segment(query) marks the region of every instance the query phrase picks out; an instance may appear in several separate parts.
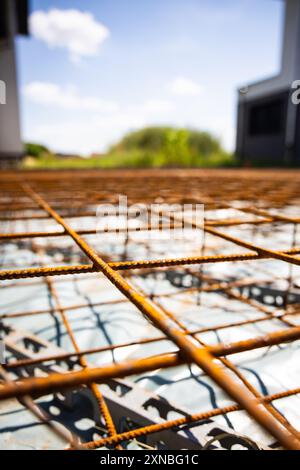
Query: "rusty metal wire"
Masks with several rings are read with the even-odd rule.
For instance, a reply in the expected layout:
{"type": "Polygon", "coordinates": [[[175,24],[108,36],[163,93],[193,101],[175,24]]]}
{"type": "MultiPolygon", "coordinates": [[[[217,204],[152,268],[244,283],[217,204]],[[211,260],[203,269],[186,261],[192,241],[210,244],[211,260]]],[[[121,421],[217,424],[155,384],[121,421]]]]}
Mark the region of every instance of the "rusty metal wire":
{"type": "MultiPolygon", "coordinates": [[[[297,225],[300,219],[293,211],[300,201],[300,175],[294,172],[234,171],[171,171],[111,172],[69,172],[3,173],[1,177],[0,220],[5,228],[0,234],[0,243],[31,243],[33,253],[42,252],[35,240],[46,240],[46,251],[51,248],[51,241],[57,237],[77,245],[82,263],[54,266],[43,265],[13,269],[4,267],[0,272],[0,281],[7,281],[41,277],[45,281],[53,304],[52,308],[1,314],[0,321],[9,323],[15,319],[59,313],[75,351],[49,355],[40,354],[34,358],[12,359],[5,366],[8,375],[30,366],[73,359],[81,369],[58,373],[53,372],[44,377],[32,377],[6,381],[0,388],[0,399],[38,397],[51,393],[88,386],[96,397],[108,436],[82,443],[80,447],[91,449],[112,445],[118,449],[121,442],[127,441],[240,410],[246,411],[256,423],[270,434],[285,449],[300,449],[300,432],[274,407],[274,401],[300,393],[298,388],[263,396],[227,356],[300,340],[300,326],[292,320],[300,314],[300,306],[295,302],[289,305],[289,297],[294,286],[292,267],[300,265],[300,249],[297,245],[297,225]],[[97,232],[95,225],[95,212],[98,203],[116,204],[118,194],[126,194],[129,202],[151,204],[157,196],[170,203],[204,203],[206,211],[204,232],[216,246],[209,255],[203,252],[180,257],[166,257],[151,259],[126,259],[127,238],[122,259],[113,260],[110,253],[101,253],[87,240],[96,234],[100,237],[111,230],[97,232]],[[141,427],[125,432],[120,432],[97,385],[115,379],[177,366],[181,364],[195,364],[232,399],[234,404],[162,423],[141,427]],[[82,275],[102,273],[121,294],[120,298],[95,302],[93,306],[130,303],[159,331],[159,335],[122,343],[92,348],[80,348],[67,316],[81,309],[85,304],[62,305],[51,276],[82,275]],[[281,304],[275,309],[267,307],[243,294],[243,290],[260,284],[260,280],[253,277],[242,279],[219,279],[203,273],[202,266],[215,264],[274,261],[289,265],[288,285],[281,304]],[[193,302],[195,297],[220,291],[226,297],[255,310],[255,316],[241,321],[223,323],[194,329],[187,327],[171,309],[165,307],[167,301],[184,295],[184,302],[193,302]],[[168,340],[174,351],[92,368],[84,356],[103,352],[114,351],[134,345],[155,344],[168,340]],[[200,336],[205,333],[269,321],[279,323],[284,329],[226,344],[208,345],[200,336]],[[137,281],[145,275],[177,272],[178,269],[198,282],[196,286],[182,286],[174,292],[148,293],[137,281]],[[260,235],[283,228],[291,237],[291,245],[281,243],[279,247],[261,243],[260,235]],[[15,230],[19,223],[32,224],[29,230],[15,230]],[[43,232],[38,225],[42,221],[50,226],[43,232]],[[93,228],[83,226],[83,220],[93,221],[93,228]],[[226,250],[220,252],[219,245],[226,250]]],[[[171,229],[177,229],[177,217],[171,217],[171,229]]],[[[271,285],[276,277],[275,273],[263,283],[271,285]]],[[[191,221],[191,227],[203,229],[191,221]]],[[[123,234],[124,228],[118,227],[117,232],[123,234]]],[[[147,223],[141,233],[150,229],[147,223]]],[[[164,227],[160,221],[159,230],[164,227]]]]}

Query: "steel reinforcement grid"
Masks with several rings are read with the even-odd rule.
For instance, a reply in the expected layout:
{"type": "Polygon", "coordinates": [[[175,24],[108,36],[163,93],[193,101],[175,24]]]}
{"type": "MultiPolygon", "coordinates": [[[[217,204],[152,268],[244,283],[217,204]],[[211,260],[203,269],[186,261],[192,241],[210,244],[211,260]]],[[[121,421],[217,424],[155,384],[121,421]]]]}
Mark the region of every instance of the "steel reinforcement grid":
{"type": "Polygon", "coordinates": [[[300,192],[300,171],[213,170],[114,171],[2,172],[0,177],[1,265],[1,288],[0,333],[5,352],[0,371],[0,431],[1,447],[22,448],[21,440],[29,442],[33,435],[27,435],[29,425],[22,426],[22,409],[47,433],[36,436],[32,447],[71,449],[187,448],[204,449],[244,447],[249,448],[300,449],[299,423],[300,365],[300,242],[298,233],[300,192]],[[114,224],[122,219],[106,218],[111,226],[99,228],[98,205],[117,206],[119,194],[127,196],[129,205],[142,203],[148,207],[156,201],[171,204],[204,204],[204,225],[190,221],[191,228],[201,234],[201,244],[187,240],[175,241],[163,236],[166,217],[176,231],[177,216],[160,213],[158,239],[148,239],[149,223],[137,230],[134,224],[125,229],[114,224]],[[162,412],[150,417],[151,407],[162,412]],[[184,382],[188,375],[194,382],[184,382]],[[19,412],[18,427],[14,418],[19,412]]]}

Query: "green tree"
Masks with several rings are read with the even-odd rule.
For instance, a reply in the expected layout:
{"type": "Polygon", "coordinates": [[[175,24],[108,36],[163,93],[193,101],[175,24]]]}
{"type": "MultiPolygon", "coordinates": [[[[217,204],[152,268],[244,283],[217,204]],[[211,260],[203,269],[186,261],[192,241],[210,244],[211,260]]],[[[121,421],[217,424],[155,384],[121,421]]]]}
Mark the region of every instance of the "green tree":
{"type": "Polygon", "coordinates": [[[123,155],[124,166],[154,166],[158,167],[165,166],[218,166],[224,164],[230,164],[231,157],[223,150],[219,140],[209,133],[192,129],[176,128],[164,126],[160,127],[149,127],[129,133],[119,142],[110,149],[109,155],[119,161],[122,160],[123,155]]]}
{"type": "Polygon", "coordinates": [[[31,156],[37,158],[42,156],[47,153],[49,153],[49,150],[45,146],[40,144],[34,143],[28,142],[30,143],[25,143],[24,146],[25,153],[27,156],[31,156]]]}

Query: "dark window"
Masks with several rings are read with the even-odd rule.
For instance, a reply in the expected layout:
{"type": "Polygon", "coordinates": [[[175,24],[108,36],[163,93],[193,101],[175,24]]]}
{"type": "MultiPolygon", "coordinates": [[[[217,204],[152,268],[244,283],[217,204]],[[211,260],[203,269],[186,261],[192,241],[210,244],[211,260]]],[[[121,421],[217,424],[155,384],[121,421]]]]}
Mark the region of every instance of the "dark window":
{"type": "Polygon", "coordinates": [[[284,103],[282,99],[277,99],[266,103],[252,106],[250,109],[249,124],[249,134],[254,136],[255,135],[269,135],[280,134],[282,131],[283,123],[284,103]]]}
{"type": "Polygon", "coordinates": [[[8,36],[8,28],[7,19],[6,2],[1,1],[0,4],[0,39],[6,39],[8,36]]]}
{"type": "Polygon", "coordinates": [[[18,0],[16,4],[17,10],[17,21],[18,33],[22,35],[28,35],[28,19],[29,11],[28,0],[18,0]]]}
{"type": "Polygon", "coordinates": [[[8,6],[8,1],[10,2],[14,1],[15,10],[16,16],[16,33],[23,35],[28,35],[28,19],[29,9],[28,0],[0,0],[0,39],[7,39],[9,36],[9,25],[7,8],[8,6]]]}

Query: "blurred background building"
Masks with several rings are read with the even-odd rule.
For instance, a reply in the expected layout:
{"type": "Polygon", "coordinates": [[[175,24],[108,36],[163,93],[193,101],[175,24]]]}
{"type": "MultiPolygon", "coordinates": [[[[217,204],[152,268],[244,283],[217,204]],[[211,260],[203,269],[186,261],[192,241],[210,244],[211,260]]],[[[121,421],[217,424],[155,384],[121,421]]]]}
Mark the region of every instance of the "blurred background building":
{"type": "Polygon", "coordinates": [[[16,66],[15,49],[15,36],[19,34],[24,35],[28,35],[28,0],[1,0],[0,5],[0,79],[4,84],[3,91],[6,103],[0,105],[0,157],[1,163],[9,164],[19,160],[23,153],[23,148],[20,131],[20,121],[16,66]]]}
{"type": "Polygon", "coordinates": [[[300,120],[299,107],[292,104],[291,93],[295,90],[291,89],[293,81],[300,79],[300,56],[299,52],[300,36],[300,0],[286,0],[281,65],[281,71],[277,76],[248,85],[239,90],[237,137],[236,151],[241,161],[245,164],[258,164],[275,166],[284,164],[289,165],[300,165],[300,120]]]}
{"type": "MultiPolygon", "coordinates": [[[[293,81],[300,79],[300,57],[298,47],[300,40],[300,0],[285,0],[285,11],[281,65],[280,73],[273,77],[243,87],[239,90],[236,147],[236,153],[242,165],[270,165],[274,166],[283,165],[300,165],[300,123],[299,106],[295,106],[291,101],[292,85],[293,81]]],[[[15,52],[15,36],[20,35],[28,35],[29,0],[2,0],[0,4],[0,77],[1,85],[5,85],[6,104],[0,104],[0,161],[11,164],[19,160],[23,153],[23,146],[21,138],[17,76],[15,52]]]]}

